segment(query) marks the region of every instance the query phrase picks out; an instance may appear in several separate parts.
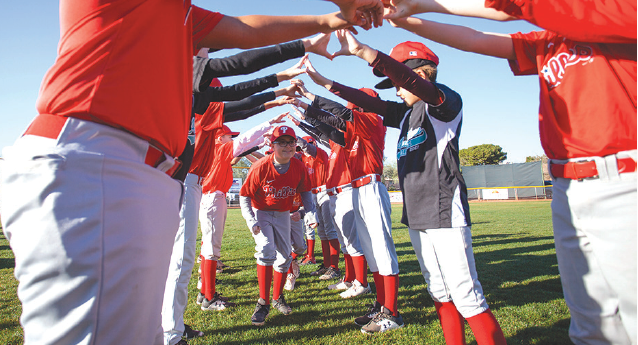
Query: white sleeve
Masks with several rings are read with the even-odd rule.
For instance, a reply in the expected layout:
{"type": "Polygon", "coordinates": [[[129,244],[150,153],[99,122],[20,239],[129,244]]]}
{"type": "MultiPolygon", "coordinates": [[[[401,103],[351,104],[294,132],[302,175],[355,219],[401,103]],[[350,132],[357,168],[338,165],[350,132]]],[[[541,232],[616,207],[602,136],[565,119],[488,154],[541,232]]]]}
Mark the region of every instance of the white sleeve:
{"type": "Polygon", "coordinates": [[[261,137],[263,141],[263,135],[270,130],[271,126],[269,122],[265,122],[241,134],[233,140],[233,157],[237,157],[238,155],[256,145],[254,143],[261,137]]]}

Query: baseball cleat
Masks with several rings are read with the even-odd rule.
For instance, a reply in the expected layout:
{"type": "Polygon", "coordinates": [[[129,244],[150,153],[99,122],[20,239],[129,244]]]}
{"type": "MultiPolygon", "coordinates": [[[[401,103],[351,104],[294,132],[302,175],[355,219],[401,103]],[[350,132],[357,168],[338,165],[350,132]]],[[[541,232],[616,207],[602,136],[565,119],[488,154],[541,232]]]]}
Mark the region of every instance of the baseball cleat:
{"type": "Polygon", "coordinates": [[[297,277],[292,273],[289,273],[287,276],[285,286],[284,284],[284,289],[288,291],[290,291],[294,290],[295,285],[297,277]]]}
{"type": "Polygon", "coordinates": [[[355,318],[354,323],[360,326],[364,326],[368,324],[381,310],[382,306],[378,301],[375,301],[374,304],[370,304],[366,306],[370,309],[368,309],[367,313],[363,316],[355,318]]]}
{"type": "Polygon", "coordinates": [[[255,310],[252,316],[251,317],[251,321],[253,325],[258,326],[262,326],[265,324],[265,320],[267,317],[269,313],[270,305],[267,305],[265,300],[261,298],[260,298],[257,303],[255,310]]]}
{"type": "Polygon", "coordinates": [[[229,302],[227,298],[223,297],[218,293],[216,292],[213,297],[214,298],[210,301],[205,297],[201,305],[201,310],[206,311],[221,311],[227,309],[227,308],[236,306],[236,304],[232,302],[229,302]]]}
{"type": "Polygon", "coordinates": [[[345,275],[338,283],[332,284],[328,286],[328,289],[331,290],[345,290],[349,289],[352,285],[352,283],[350,282],[345,281],[345,275]]]}
{"type": "Polygon", "coordinates": [[[311,276],[321,276],[326,272],[328,268],[327,268],[322,264],[321,264],[317,267],[319,268],[315,271],[310,273],[311,276]]]}
{"type": "Polygon", "coordinates": [[[197,298],[196,299],[196,303],[197,305],[201,305],[203,302],[205,298],[205,295],[200,292],[202,291],[198,292],[197,298]]]}
{"type": "Polygon", "coordinates": [[[386,332],[387,331],[403,327],[404,323],[401,315],[397,312],[398,315],[396,317],[392,315],[390,311],[386,308],[382,306],[382,310],[366,325],[361,328],[362,333],[370,334],[386,332]]]}
{"type": "Polygon", "coordinates": [[[283,295],[282,293],[277,300],[273,299],[271,302],[272,305],[283,314],[286,315],[290,314],[292,311],[291,307],[287,304],[283,295]]]}
{"type": "Polygon", "coordinates": [[[341,274],[339,269],[336,269],[332,267],[329,267],[324,274],[319,277],[320,280],[329,280],[339,278],[341,274]]]}
{"type": "Polygon", "coordinates": [[[308,257],[304,257],[300,264],[301,265],[306,266],[304,265],[316,264],[316,259],[314,258],[308,257]]]}
{"type": "Polygon", "coordinates": [[[368,285],[364,287],[359,281],[355,279],[350,288],[340,294],[341,297],[345,299],[355,297],[364,294],[370,293],[371,289],[369,283],[368,285]]]}
{"type": "Polygon", "coordinates": [[[197,330],[192,329],[192,327],[186,324],[184,324],[185,328],[183,335],[183,337],[187,339],[191,339],[204,336],[204,332],[197,330]]]}

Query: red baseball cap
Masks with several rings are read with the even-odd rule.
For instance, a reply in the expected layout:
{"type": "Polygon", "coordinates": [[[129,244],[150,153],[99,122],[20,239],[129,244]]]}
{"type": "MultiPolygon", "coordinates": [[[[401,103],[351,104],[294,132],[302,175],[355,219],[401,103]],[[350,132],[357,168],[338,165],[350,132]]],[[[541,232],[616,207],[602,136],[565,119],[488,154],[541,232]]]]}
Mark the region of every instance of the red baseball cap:
{"type": "Polygon", "coordinates": [[[229,134],[233,137],[235,137],[240,134],[239,132],[235,132],[231,131],[229,127],[225,125],[223,125],[222,130],[219,132],[218,137],[229,134]]]}
{"type": "Polygon", "coordinates": [[[212,87],[221,87],[223,86],[219,80],[218,78],[214,78],[211,82],[209,86],[212,87]]]}
{"type": "Polygon", "coordinates": [[[315,139],[311,136],[305,136],[301,138],[303,139],[309,143],[314,143],[315,141],[315,139]]]}
{"type": "MultiPolygon", "coordinates": [[[[373,97],[379,98],[379,94],[375,91],[371,89],[367,88],[360,88],[359,90],[364,92],[369,95],[373,97]]],[[[351,109],[359,108],[358,106],[350,102],[348,102],[346,106],[347,108],[353,110],[351,109]]]]}
{"type": "Polygon", "coordinates": [[[291,136],[295,141],[297,137],[292,127],[284,125],[275,128],[272,134],[270,139],[271,143],[274,143],[279,137],[284,136],[291,136]]]}
{"type": "MultiPolygon", "coordinates": [[[[394,59],[404,64],[412,69],[422,66],[431,62],[438,67],[439,61],[438,56],[432,52],[429,48],[422,43],[418,42],[406,41],[395,46],[390,52],[389,56],[394,59]]],[[[391,79],[387,78],[376,85],[375,88],[382,89],[392,88],[392,84],[391,79]]],[[[373,68],[373,72],[376,76],[381,77],[385,76],[383,73],[373,68]]]]}

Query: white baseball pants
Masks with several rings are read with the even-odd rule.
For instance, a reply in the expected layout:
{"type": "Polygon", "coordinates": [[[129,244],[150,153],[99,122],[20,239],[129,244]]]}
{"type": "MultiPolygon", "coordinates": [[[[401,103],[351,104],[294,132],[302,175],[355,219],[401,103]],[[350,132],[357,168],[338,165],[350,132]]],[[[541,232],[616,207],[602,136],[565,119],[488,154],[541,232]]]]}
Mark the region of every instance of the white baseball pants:
{"type": "Polygon", "coordinates": [[[202,240],[201,255],[207,260],[212,260],[216,261],[220,259],[222,240],[227,214],[227,200],[225,194],[220,191],[216,191],[212,193],[207,193],[202,196],[199,214],[199,219],[201,224],[202,240]]]}
{"type": "MultiPolygon", "coordinates": [[[[600,178],[578,181],[561,178],[554,178],[552,208],[554,235],[558,264],[565,300],[570,310],[571,320],[569,332],[571,340],[576,344],[636,344],[636,294],[637,269],[636,244],[637,224],[636,220],[637,196],[636,172],[618,174],[616,156],[594,157],[600,178]]],[[[636,159],[636,150],[618,154],[619,159],[630,156],[636,159]]]]}
{"type": "MultiPolygon", "coordinates": [[[[330,198],[325,190],[313,195],[316,207],[317,219],[317,225],[316,229],[319,237],[322,241],[337,239],[337,232],[332,221],[330,210],[330,198]]],[[[306,239],[314,239],[314,229],[306,226],[306,239]]]]}
{"type": "Polygon", "coordinates": [[[291,249],[295,254],[300,255],[304,254],[307,248],[306,242],[304,238],[303,223],[303,218],[297,221],[290,220],[291,232],[291,249]]]}
{"type": "Polygon", "coordinates": [[[334,220],[334,225],[339,235],[341,247],[344,254],[348,254],[352,256],[360,256],[364,255],[358,237],[355,225],[355,214],[353,208],[352,194],[353,190],[352,187],[343,187],[341,192],[333,196],[330,196],[330,203],[332,219],[334,220]]]}
{"type": "Polygon", "coordinates": [[[179,221],[182,185],[161,171],[144,164],[149,144],[133,135],[107,126],[71,118],[66,123],[56,140],[30,135],[19,138],[14,145],[4,149],[2,216],[5,233],[15,254],[15,276],[19,280],[18,293],[23,309],[21,320],[24,331],[25,344],[108,344],[115,343],[162,344],[161,306],[172,244],[179,221]]]}
{"type": "Polygon", "coordinates": [[[472,246],[471,227],[465,227],[419,230],[409,229],[410,238],[413,246],[430,295],[435,302],[453,302],[460,314],[466,319],[477,315],[487,310],[488,306],[484,297],[482,287],[477,276],[472,246]]]}
{"type": "Polygon", "coordinates": [[[391,219],[391,205],[388,193],[386,187],[380,182],[372,182],[368,184],[354,189],[353,190],[352,198],[355,217],[355,226],[357,230],[357,234],[365,257],[372,272],[379,272],[380,275],[394,275],[399,273],[398,260],[392,236],[391,219]]]}
{"type": "Polygon", "coordinates": [[[184,182],[184,201],[180,210],[180,221],[177,233],[175,236],[165,290],[162,311],[162,325],[164,332],[164,345],[174,345],[181,340],[184,330],[184,323],[183,316],[186,308],[188,297],[188,286],[194,265],[196,251],[199,208],[202,195],[202,188],[199,182],[200,176],[188,173],[184,182]]]}
{"type": "Polygon", "coordinates": [[[256,253],[254,255],[257,260],[257,264],[263,266],[273,266],[274,270],[280,273],[287,273],[292,259],[290,251],[291,247],[291,236],[290,213],[287,211],[283,212],[273,211],[265,211],[253,209],[257,220],[261,230],[257,235],[253,234],[255,242],[255,249],[256,253]]]}

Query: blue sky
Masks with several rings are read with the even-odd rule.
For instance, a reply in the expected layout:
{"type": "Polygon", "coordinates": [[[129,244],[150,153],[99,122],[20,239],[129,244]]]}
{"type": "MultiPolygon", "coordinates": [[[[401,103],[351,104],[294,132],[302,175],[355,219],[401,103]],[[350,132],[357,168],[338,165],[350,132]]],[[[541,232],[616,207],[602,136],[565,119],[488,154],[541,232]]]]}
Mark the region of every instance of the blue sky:
{"type": "MultiPolygon", "coordinates": [[[[400,29],[394,28],[386,22],[382,27],[365,32],[360,31],[358,40],[386,53],[396,44],[409,40],[423,42],[440,57],[438,81],[459,92],[464,102],[464,119],[460,142],[461,149],[481,144],[499,144],[508,155],[508,162],[523,163],[526,156],[542,154],[538,131],[538,111],[539,89],[537,76],[513,77],[506,61],[456,50],[427,40],[400,29]]],[[[0,1],[0,40],[2,47],[0,58],[0,147],[9,146],[22,133],[36,113],[35,103],[42,78],[55,59],[59,37],[58,1],[0,1]]],[[[193,0],[194,4],[207,9],[235,16],[254,14],[279,15],[318,14],[338,11],[337,7],[330,2],[317,0],[193,0]]],[[[312,54],[311,60],[320,73],[331,79],[352,87],[371,87],[379,81],[365,62],[355,57],[338,57],[332,61],[312,54]]],[[[418,17],[471,27],[478,30],[503,33],[526,32],[539,29],[529,23],[518,21],[506,23],[433,14],[422,14],[418,17]]],[[[228,123],[233,130],[243,131],[282,112],[289,111],[289,107],[275,108],[244,121],[228,123]]],[[[247,76],[222,78],[222,83],[226,85],[278,72],[292,65],[292,60],[247,76]]],[[[388,129],[384,154],[390,163],[395,161],[395,148],[399,130],[388,129]]],[[[302,76],[311,92],[340,101],[324,89],[313,84],[307,76],[302,76]]],[[[383,99],[400,101],[393,90],[379,92],[383,99]]],[[[214,53],[210,57],[221,57],[233,54],[240,50],[224,50],[214,53]]],[[[328,50],[338,50],[338,41],[334,36],[328,50]]]]}

